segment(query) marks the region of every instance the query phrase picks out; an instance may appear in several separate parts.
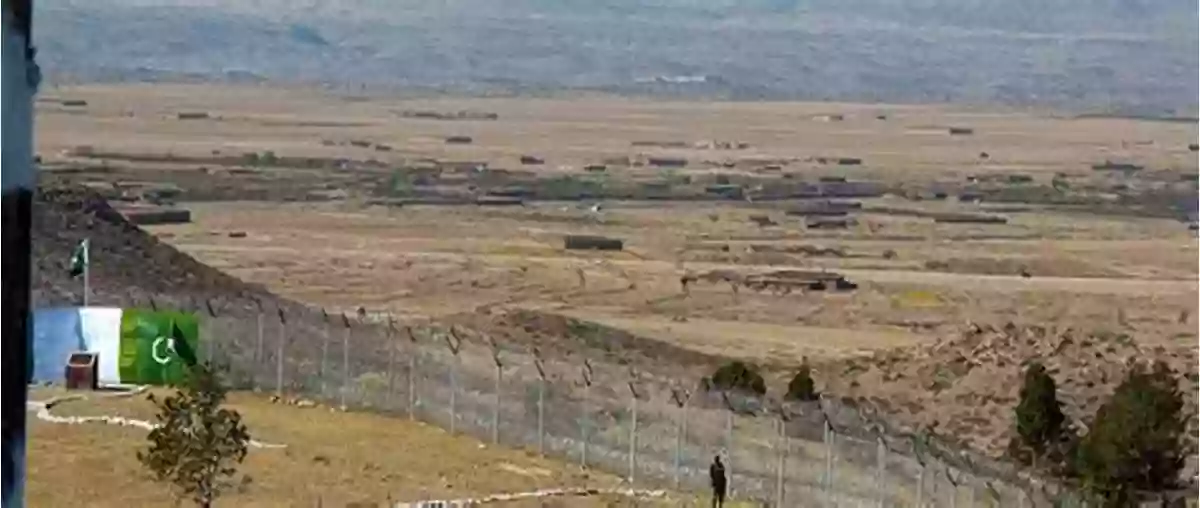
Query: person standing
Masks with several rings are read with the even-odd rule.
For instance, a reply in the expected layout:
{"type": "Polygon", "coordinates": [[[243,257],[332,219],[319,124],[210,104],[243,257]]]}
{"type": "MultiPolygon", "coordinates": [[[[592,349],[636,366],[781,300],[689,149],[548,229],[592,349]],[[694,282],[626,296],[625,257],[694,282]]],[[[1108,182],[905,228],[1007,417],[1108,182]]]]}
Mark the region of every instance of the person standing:
{"type": "Polygon", "coordinates": [[[725,468],[719,456],[715,456],[713,462],[710,466],[710,482],[712,490],[712,506],[715,508],[722,508],[725,502],[727,482],[725,468]]]}

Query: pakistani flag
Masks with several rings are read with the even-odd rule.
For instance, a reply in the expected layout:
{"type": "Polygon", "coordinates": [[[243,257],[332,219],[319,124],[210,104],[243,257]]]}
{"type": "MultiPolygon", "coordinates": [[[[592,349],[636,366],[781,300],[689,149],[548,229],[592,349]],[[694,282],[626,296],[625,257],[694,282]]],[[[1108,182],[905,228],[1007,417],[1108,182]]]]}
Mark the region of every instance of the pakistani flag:
{"type": "Polygon", "coordinates": [[[70,277],[76,277],[83,274],[90,261],[89,258],[89,240],[85,238],[78,244],[73,253],[70,262],[70,277]]]}
{"type": "Polygon", "coordinates": [[[118,365],[119,377],[123,383],[174,385],[182,383],[188,370],[197,363],[198,323],[194,315],[171,311],[149,311],[138,309],[123,309],[120,322],[118,365]]]}
{"type": "Polygon", "coordinates": [[[182,383],[190,369],[197,364],[204,345],[200,343],[199,320],[193,313],[169,310],[129,309],[102,307],[39,308],[33,315],[34,353],[34,381],[62,381],[63,362],[71,353],[82,350],[98,354],[98,381],[102,384],[131,384],[176,385],[182,383]]]}

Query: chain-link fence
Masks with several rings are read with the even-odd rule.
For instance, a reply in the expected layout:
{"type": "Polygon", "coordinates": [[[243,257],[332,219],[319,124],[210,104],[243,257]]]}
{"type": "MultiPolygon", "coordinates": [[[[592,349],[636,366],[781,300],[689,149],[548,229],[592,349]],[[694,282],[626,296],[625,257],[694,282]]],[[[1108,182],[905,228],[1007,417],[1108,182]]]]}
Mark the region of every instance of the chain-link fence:
{"type": "Polygon", "coordinates": [[[708,466],[716,455],[725,461],[731,497],[776,506],[1070,506],[1078,504],[1066,489],[1044,485],[997,464],[968,456],[931,437],[904,435],[848,401],[827,399],[811,402],[784,403],[703,389],[617,364],[544,356],[535,349],[521,350],[469,330],[379,322],[361,312],[353,317],[303,309],[240,309],[237,314],[222,315],[205,302],[197,311],[208,316],[201,327],[202,355],[226,367],[234,387],[276,393],[284,403],[306,400],[348,408],[373,410],[430,423],[494,443],[531,450],[622,475],[633,484],[703,491],[709,486],[708,466]]]}

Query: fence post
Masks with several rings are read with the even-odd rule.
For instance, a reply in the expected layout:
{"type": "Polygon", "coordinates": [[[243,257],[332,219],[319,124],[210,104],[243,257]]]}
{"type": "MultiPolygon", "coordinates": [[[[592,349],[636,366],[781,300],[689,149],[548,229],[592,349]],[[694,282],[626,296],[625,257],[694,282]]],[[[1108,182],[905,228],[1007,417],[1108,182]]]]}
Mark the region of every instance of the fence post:
{"type": "Polygon", "coordinates": [[[492,349],[492,355],[495,366],[494,389],[493,417],[491,435],[493,445],[498,445],[499,441],[500,414],[501,402],[501,386],[503,365],[500,356],[500,349],[498,344],[489,336],[488,341],[492,349]]]}
{"type": "Polygon", "coordinates": [[[916,504],[917,508],[921,508],[923,506],[924,488],[926,471],[926,467],[924,463],[920,461],[916,489],[916,504]]]}
{"type": "Polygon", "coordinates": [[[390,410],[394,393],[395,376],[394,376],[396,353],[396,347],[394,342],[395,336],[395,325],[393,317],[389,315],[388,320],[386,341],[388,349],[387,378],[387,391],[385,395],[384,407],[390,410]]]}
{"type": "Polygon", "coordinates": [[[639,394],[636,387],[637,373],[635,369],[630,369],[630,380],[627,384],[631,397],[631,417],[629,461],[629,485],[634,485],[636,481],[637,451],[638,408],[638,402],[639,394]]]}
{"type": "Polygon", "coordinates": [[[419,351],[417,339],[410,326],[406,326],[405,330],[410,342],[409,366],[407,376],[408,400],[407,406],[408,412],[408,417],[410,421],[415,420],[415,409],[417,402],[416,388],[415,381],[417,362],[419,351]]]}
{"type": "Polygon", "coordinates": [[[876,483],[877,505],[880,508],[885,507],[886,489],[886,475],[887,447],[883,437],[880,434],[877,438],[877,460],[876,483]]]}
{"type": "Polygon", "coordinates": [[[822,413],[824,426],[825,464],[825,471],[823,488],[827,496],[832,496],[834,479],[833,474],[835,435],[832,425],[827,416],[822,413]]]}
{"type": "Polygon", "coordinates": [[[456,408],[457,386],[457,374],[459,359],[459,353],[461,349],[462,341],[455,328],[451,325],[449,336],[443,336],[453,356],[450,368],[450,382],[451,388],[449,413],[450,411],[450,430],[451,434],[456,433],[456,427],[457,413],[456,408]]]}
{"type": "Polygon", "coordinates": [[[263,310],[261,300],[256,298],[255,301],[257,307],[256,322],[256,343],[253,358],[253,362],[252,379],[254,384],[254,388],[258,390],[260,386],[259,372],[264,353],[263,351],[264,333],[263,310]]]}
{"type": "Polygon", "coordinates": [[[999,490],[995,486],[995,485],[992,481],[984,480],[984,484],[987,491],[988,496],[993,500],[989,505],[996,506],[1000,505],[1001,496],[999,490]]]}
{"type": "Polygon", "coordinates": [[[786,467],[790,449],[790,440],[787,431],[787,423],[789,419],[786,405],[781,403],[779,409],[779,422],[778,420],[780,445],[777,469],[776,506],[781,507],[785,506],[786,491],[785,490],[786,467]]]}
{"type": "Polygon", "coordinates": [[[275,395],[282,396],[283,390],[284,368],[284,357],[287,323],[283,309],[280,307],[277,309],[280,322],[279,334],[276,347],[276,366],[275,395]]]}
{"type": "Polygon", "coordinates": [[[320,382],[321,397],[326,397],[328,392],[327,389],[327,362],[329,342],[332,333],[331,318],[323,307],[321,310],[322,316],[322,322],[325,329],[321,336],[321,349],[318,375],[320,382]]]}
{"type": "MultiPolygon", "coordinates": [[[[219,337],[221,334],[213,334],[210,330],[207,336],[208,339],[205,348],[206,362],[212,367],[216,347],[215,336],[219,337]]],[[[216,323],[217,313],[212,303],[211,299],[205,299],[205,304],[207,312],[209,316],[210,326],[204,328],[210,328],[212,324],[216,323]]]]}
{"type": "Polygon", "coordinates": [[[540,456],[545,456],[544,443],[544,396],[546,377],[543,361],[539,349],[533,348],[534,363],[539,375],[537,409],[537,440],[538,452],[540,456]]]}
{"type": "Polygon", "coordinates": [[[589,443],[589,426],[590,420],[589,409],[590,388],[592,384],[592,378],[593,372],[590,360],[584,359],[584,367],[581,372],[581,376],[583,384],[582,416],[580,421],[581,439],[581,467],[587,468],[587,459],[589,443]]]}
{"type": "Polygon", "coordinates": [[[734,406],[732,402],[729,398],[727,392],[722,391],[721,394],[726,407],[726,451],[727,457],[726,464],[728,497],[732,498],[735,492],[734,471],[734,406]]]}
{"type": "Polygon", "coordinates": [[[950,508],[956,508],[958,495],[959,485],[958,481],[952,476],[948,465],[945,474],[946,478],[953,488],[950,491],[950,502],[949,504],[950,508]]]}
{"type": "Polygon", "coordinates": [[[349,347],[351,332],[351,324],[348,315],[344,313],[342,315],[344,327],[344,333],[342,343],[342,381],[339,400],[341,410],[347,410],[347,395],[349,388],[350,369],[349,368],[349,347]]]}
{"type": "Polygon", "coordinates": [[[687,405],[691,396],[691,392],[685,389],[679,388],[672,388],[672,398],[674,402],[680,410],[677,421],[676,428],[676,440],[674,454],[674,473],[673,477],[674,487],[678,490],[681,484],[682,466],[681,460],[683,443],[686,439],[687,425],[687,405]]]}

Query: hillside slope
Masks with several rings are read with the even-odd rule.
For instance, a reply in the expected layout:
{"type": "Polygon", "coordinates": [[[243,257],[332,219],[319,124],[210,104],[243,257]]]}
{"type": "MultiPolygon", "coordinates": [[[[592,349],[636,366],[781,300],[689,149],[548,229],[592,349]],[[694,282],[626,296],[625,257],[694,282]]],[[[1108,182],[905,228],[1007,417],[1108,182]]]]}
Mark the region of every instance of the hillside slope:
{"type": "Polygon", "coordinates": [[[282,1],[58,0],[38,3],[35,35],[49,78],[93,80],[191,79],[270,80],[346,85],[468,92],[532,92],[577,88],[624,92],[747,99],[780,98],[900,102],[946,102],[1030,104],[1122,113],[1196,114],[1196,2],[1123,0],[1049,1],[872,0],[797,2],[793,0],[665,0],[651,3],[622,0],[590,2],[456,0],[451,2],[383,2],[372,0],[302,3],[282,1]]]}
{"type": "Polygon", "coordinates": [[[295,305],[278,299],[262,287],[249,284],[204,264],[147,234],[128,222],[101,197],[90,191],[74,186],[51,185],[40,188],[35,199],[32,229],[34,266],[32,287],[35,306],[77,305],[82,302],[83,280],[69,276],[70,257],[77,244],[86,237],[90,242],[90,270],[91,304],[118,306],[138,304],[147,305],[151,296],[161,303],[192,305],[191,300],[217,299],[232,309],[248,308],[256,298],[272,304],[295,305]]]}
{"type": "MultiPolygon", "coordinates": [[[[1163,360],[1180,376],[1180,389],[1185,399],[1185,411],[1189,416],[1189,453],[1194,455],[1196,446],[1198,377],[1196,344],[1165,341],[1153,343],[1145,337],[1134,338],[1120,334],[1008,324],[1002,327],[982,326],[925,347],[880,352],[871,357],[842,362],[824,373],[832,391],[866,399],[912,428],[924,428],[959,439],[975,449],[1001,456],[1015,429],[1013,409],[1018,401],[1024,366],[1033,360],[1042,362],[1056,381],[1065,411],[1080,431],[1086,432],[1095,413],[1124,378],[1129,362],[1163,360]]],[[[1193,478],[1197,466],[1193,458],[1184,477],[1193,478]]]]}

